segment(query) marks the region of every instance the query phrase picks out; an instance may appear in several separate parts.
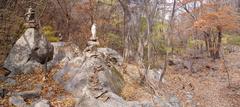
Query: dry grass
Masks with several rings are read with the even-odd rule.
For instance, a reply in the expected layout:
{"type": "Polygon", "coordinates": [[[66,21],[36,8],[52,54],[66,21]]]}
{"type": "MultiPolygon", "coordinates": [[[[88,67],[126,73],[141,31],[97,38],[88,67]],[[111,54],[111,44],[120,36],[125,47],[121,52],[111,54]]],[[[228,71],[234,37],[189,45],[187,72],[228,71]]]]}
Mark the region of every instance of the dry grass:
{"type": "Polygon", "coordinates": [[[125,64],[127,65],[123,71],[122,74],[125,81],[125,85],[122,90],[121,95],[125,100],[132,101],[145,101],[151,99],[151,95],[148,91],[144,86],[140,84],[139,79],[140,78],[137,66],[135,65],[129,64],[125,64]]]}
{"type": "MultiPolygon", "coordinates": [[[[240,107],[240,69],[233,65],[239,63],[240,52],[237,54],[233,54],[227,55],[225,59],[229,61],[227,63],[229,70],[231,87],[228,87],[228,83],[227,74],[224,65],[223,60],[217,60],[213,62],[207,59],[205,60],[207,65],[198,65],[203,67],[197,72],[193,73],[186,69],[177,69],[177,71],[175,66],[169,67],[164,77],[166,81],[160,89],[158,90],[159,94],[165,96],[166,98],[172,95],[176,95],[181,102],[182,107],[191,107],[194,105],[200,107],[240,107]],[[217,66],[220,68],[215,71],[211,70],[208,66],[212,67],[217,66]],[[188,94],[190,93],[193,95],[192,102],[189,102],[188,94]]],[[[124,79],[127,80],[126,84],[122,91],[121,95],[127,100],[136,100],[140,101],[145,99],[150,99],[150,97],[146,97],[145,93],[150,96],[151,96],[145,88],[140,85],[135,81],[138,77],[137,66],[128,64],[128,66],[124,75],[124,79]]]]}
{"type": "Polygon", "coordinates": [[[131,84],[127,83],[122,90],[121,95],[123,98],[129,101],[134,101],[139,100],[137,101],[141,100],[146,99],[146,97],[152,97],[148,95],[146,96],[146,92],[147,93],[142,86],[141,87],[138,83],[134,84],[131,84]]]}

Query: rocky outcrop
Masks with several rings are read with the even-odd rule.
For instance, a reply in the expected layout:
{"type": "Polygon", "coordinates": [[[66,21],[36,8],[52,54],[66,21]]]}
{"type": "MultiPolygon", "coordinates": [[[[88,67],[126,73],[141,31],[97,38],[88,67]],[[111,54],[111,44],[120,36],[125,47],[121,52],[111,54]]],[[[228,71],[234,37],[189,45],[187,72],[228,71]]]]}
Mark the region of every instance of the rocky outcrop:
{"type": "MultiPolygon", "coordinates": [[[[11,71],[12,74],[21,73],[27,73],[34,70],[33,69],[41,66],[49,61],[48,67],[52,67],[55,65],[64,65],[62,66],[57,66],[50,75],[44,75],[43,81],[47,82],[49,81],[45,81],[46,76],[52,77],[53,73],[53,79],[57,82],[64,87],[65,90],[72,93],[77,100],[75,106],[78,107],[155,107],[160,105],[162,107],[179,107],[179,102],[177,98],[173,97],[168,100],[153,95],[153,99],[147,99],[147,101],[128,101],[124,100],[121,96],[123,87],[125,86],[126,82],[123,77],[123,72],[120,72],[120,69],[123,64],[123,59],[121,55],[116,51],[112,49],[108,48],[98,48],[99,44],[98,38],[96,36],[96,24],[92,28],[93,35],[87,43],[87,47],[81,53],[76,45],[63,43],[64,42],[52,43],[51,44],[36,30],[35,21],[30,17],[33,13],[30,7],[27,17],[29,23],[27,24],[29,28],[25,32],[22,36],[16,43],[12,49],[4,64],[4,67],[11,71]],[[59,67],[59,71],[55,72],[59,67]]],[[[28,91],[15,92],[7,93],[4,89],[0,89],[0,97],[4,97],[8,93],[10,106],[11,105],[19,107],[24,107],[28,106],[37,107],[50,107],[51,105],[49,101],[41,98],[51,98],[51,96],[55,96],[52,91],[54,87],[46,85],[48,90],[45,90],[45,86],[41,84],[37,84],[36,89],[28,91]],[[30,105],[24,101],[29,101],[27,100],[32,100],[35,102],[30,105]],[[42,91],[48,91],[45,96],[42,97],[42,91]]],[[[149,70],[146,76],[146,80],[157,87],[162,73],[161,69],[159,70],[149,70]]],[[[16,80],[8,78],[5,82],[10,85],[16,84],[16,80]]],[[[59,97],[65,98],[65,96],[63,95],[56,96],[59,97]]]]}
{"type": "Polygon", "coordinates": [[[38,30],[37,30],[34,28],[28,28],[25,32],[16,42],[10,52],[4,63],[4,67],[10,71],[11,71],[12,74],[21,73],[21,72],[26,73],[33,71],[34,68],[40,67],[40,66],[53,58],[53,47],[46,39],[46,38],[39,34],[38,30]]]}
{"type": "MultiPolygon", "coordinates": [[[[77,99],[75,107],[155,107],[156,104],[150,101],[140,101],[142,102],[134,101],[127,101],[120,97],[121,92],[123,87],[124,87],[125,83],[123,76],[120,72],[118,68],[123,64],[123,59],[121,55],[113,49],[107,48],[98,48],[99,44],[97,37],[92,36],[87,43],[87,47],[84,49],[83,53],[73,58],[69,59],[65,64],[62,69],[53,76],[54,80],[63,85],[66,90],[74,95],[77,99]]],[[[155,84],[155,82],[158,82],[160,77],[157,77],[153,75],[161,75],[161,71],[153,71],[149,73],[148,78],[150,80],[155,84]]],[[[64,51],[60,53],[65,53],[64,51]]],[[[159,100],[156,99],[158,103],[159,100]]]]}
{"type": "Polygon", "coordinates": [[[110,48],[97,48],[97,52],[101,53],[105,56],[102,56],[107,60],[108,60],[114,64],[121,65],[123,64],[123,57],[116,51],[110,48]]]}
{"type": "Polygon", "coordinates": [[[72,93],[78,100],[76,106],[77,107],[122,107],[128,104],[122,98],[118,96],[120,94],[125,82],[124,81],[122,76],[118,70],[113,66],[115,63],[116,67],[122,60],[121,56],[115,51],[111,49],[103,48],[98,49],[97,47],[99,44],[96,38],[92,38],[88,43],[86,49],[84,49],[83,54],[76,57],[67,62],[61,70],[54,75],[54,80],[62,84],[66,90],[72,93]]]}
{"type": "MultiPolygon", "coordinates": [[[[122,98],[120,93],[125,84],[125,82],[121,73],[118,68],[121,66],[123,60],[121,56],[115,50],[107,48],[96,48],[97,44],[92,41],[90,45],[88,42],[88,46],[83,52],[83,54],[71,59],[53,76],[54,80],[63,85],[66,90],[71,93],[76,97],[76,102],[75,107],[158,107],[159,105],[165,107],[178,107],[179,103],[175,101],[170,102],[170,99],[166,99],[161,97],[154,97],[151,101],[151,99],[144,101],[127,101],[122,98]]],[[[162,72],[161,70],[153,70],[148,73],[147,77],[150,82],[157,85],[156,83],[159,82],[159,79],[162,72]]]]}
{"type": "Polygon", "coordinates": [[[111,67],[107,66],[103,59],[99,58],[91,57],[90,58],[86,57],[77,57],[68,62],[68,64],[63,67],[59,72],[55,74],[54,79],[65,86],[65,89],[69,91],[74,93],[74,95],[81,96],[85,89],[89,89],[89,91],[91,87],[94,91],[99,90],[100,94],[104,93],[106,91],[114,92],[116,93],[120,93],[124,83],[123,79],[120,73],[113,67],[111,67]]]}
{"type": "Polygon", "coordinates": [[[50,61],[48,65],[49,67],[50,68],[55,65],[60,64],[64,64],[76,57],[81,56],[81,52],[78,47],[78,46],[75,45],[75,44],[63,42],[53,42],[55,43],[50,43],[53,45],[54,49],[54,51],[53,60],[50,61]]]}

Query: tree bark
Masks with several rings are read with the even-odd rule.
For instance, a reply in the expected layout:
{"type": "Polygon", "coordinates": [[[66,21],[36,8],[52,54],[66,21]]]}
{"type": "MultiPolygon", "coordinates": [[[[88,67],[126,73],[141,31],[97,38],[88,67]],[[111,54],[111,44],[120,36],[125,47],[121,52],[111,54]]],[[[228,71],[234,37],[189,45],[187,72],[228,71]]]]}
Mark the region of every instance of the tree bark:
{"type": "Polygon", "coordinates": [[[220,58],[220,52],[222,39],[222,32],[220,30],[218,33],[218,39],[216,49],[215,56],[214,54],[215,57],[213,58],[217,59],[220,58]]]}
{"type": "Polygon", "coordinates": [[[138,39],[138,57],[137,61],[138,59],[138,64],[142,63],[143,61],[144,53],[144,49],[143,38],[141,35],[138,39]]]}
{"type": "Polygon", "coordinates": [[[151,33],[150,29],[152,29],[149,27],[152,27],[151,22],[149,18],[148,16],[147,21],[148,25],[147,23],[148,26],[147,31],[147,44],[148,42],[147,47],[147,65],[150,65],[151,61],[151,43],[150,42],[151,36],[150,32],[151,33]]]}
{"type": "Polygon", "coordinates": [[[126,0],[118,0],[123,10],[124,18],[124,23],[123,21],[124,25],[123,32],[124,36],[123,34],[124,38],[124,48],[123,57],[125,62],[128,62],[128,58],[129,58],[130,51],[129,46],[130,48],[129,43],[129,33],[128,24],[127,24],[131,18],[130,14],[131,16],[126,0]]]}

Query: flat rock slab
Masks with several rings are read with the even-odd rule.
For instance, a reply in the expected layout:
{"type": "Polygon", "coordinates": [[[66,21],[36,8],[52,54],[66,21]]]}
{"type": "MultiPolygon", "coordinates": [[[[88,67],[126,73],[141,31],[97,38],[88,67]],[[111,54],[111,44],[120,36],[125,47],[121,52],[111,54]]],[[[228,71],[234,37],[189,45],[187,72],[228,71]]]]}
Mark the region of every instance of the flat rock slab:
{"type": "Polygon", "coordinates": [[[9,101],[10,105],[13,105],[17,107],[25,107],[26,105],[26,103],[22,97],[18,96],[13,96],[9,98],[9,101]]]}

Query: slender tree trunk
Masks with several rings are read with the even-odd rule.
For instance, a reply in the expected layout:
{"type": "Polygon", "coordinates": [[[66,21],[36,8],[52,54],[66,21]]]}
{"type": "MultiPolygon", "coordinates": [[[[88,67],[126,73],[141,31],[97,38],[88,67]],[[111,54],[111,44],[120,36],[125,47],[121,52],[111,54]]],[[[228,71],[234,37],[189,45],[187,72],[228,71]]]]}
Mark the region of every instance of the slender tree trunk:
{"type": "Polygon", "coordinates": [[[209,50],[209,46],[207,33],[206,35],[205,33],[204,38],[206,49],[207,53],[209,50]]]}
{"type": "Polygon", "coordinates": [[[126,48],[127,48],[126,44],[127,40],[125,39],[127,39],[126,34],[126,15],[124,11],[123,15],[124,13],[124,20],[123,24],[124,22],[123,29],[124,43],[124,48],[123,55],[124,61],[128,62],[127,61],[127,57],[126,59],[127,56],[127,52],[126,48]]]}
{"type": "MultiPolygon", "coordinates": [[[[174,23],[175,10],[177,1],[175,0],[173,1],[172,14],[171,12],[170,26],[170,31],[172,32],[173,31],[174,23]]],[[[173,35],[170,35],[171,34],[169,31],[170,40],[171,50],[171,55],[173,55],[174,48],[173,41],[173,35]]]]}
{"type": "Polygon", "coordinates": [[[212,57],[213,59],[214,55],[214,46],[212,41],[211,38],[210,33],[207,39],[209,47],[209,51],[210,57],[212,57]]]}
{"type": "MultiPolygon", "coordinates": [[[[176,3],[178,1],[174,0],[173,6],[172,9],[174,10],[172,10],[170,22],[169,21],[170,28],[168,28],[168,32],[167,30],[168,36],[170,36],[172,31],[173,31],[173,26],[175,13],[176,3]]],[[[163,71],[161,75],[159,83],[160,81],[162,84],[162,80],[167,70],[168,58],[169,54],[167,50],[165,57],[165,62],[163,71]]],[[[170,38],[165,38],[167,42],[167,46],[169,47],[172,41],[172,38],[168,39],[170,38]]],[[[173,44],[171,47],[173,48],[173,44]]]]}
{"type": "Polygon", "coordinates": [[[143,62],[144,53],[144,49],[143,38],[141,35],[138,39],[138,63],[141,64],[139,63],[143,62]]]}
{"type": "Polygon", "coordinates": [[[147,23],[148,26],[147,31],[147,44],[148,42],[147,49],[147,61],[148,59],[147,64],[149,66],[151,62],[151,45],[150,40],[151,42],[150,38],[151,40],[151,36],[150,32],[151,34],[150,28],[151,30],[150,26],[151,28],[151,22],[149,18],[148,16],[147,21],[148,25],[147,23]]]}
{"type": "Polygon", "coordinates": [[[222,32],[220,30],[218,33],[218,39],[216,49],[215,55],[215,59],[221,58],[220,57],[220,52],[222,39],[222,32]]]}
{"type": "Polygon", "coordinates": [[[129,40],[129,36],[127,33],[124,38],[124,59],[127,63],[130,55],[130,47],[129,40]]]}
{"type": "Polygon", "coordinates": [[[123,55],[125,63],[126,62],[128,62],[128,58],[130,53],[129,44],[129,28],[128,30],[129,26],[128,27],[127,22],[129,22],[131,18],[130,14],[131,16],[128,6],[128,2],[124,0],[118,0],[121,5],[123,10],[124,20],[124,26],[123,30],[124,36],[123,34],[124,38],[124,50],[123,55]]]}

